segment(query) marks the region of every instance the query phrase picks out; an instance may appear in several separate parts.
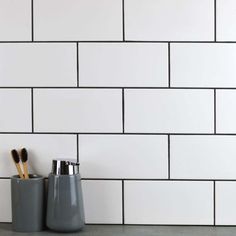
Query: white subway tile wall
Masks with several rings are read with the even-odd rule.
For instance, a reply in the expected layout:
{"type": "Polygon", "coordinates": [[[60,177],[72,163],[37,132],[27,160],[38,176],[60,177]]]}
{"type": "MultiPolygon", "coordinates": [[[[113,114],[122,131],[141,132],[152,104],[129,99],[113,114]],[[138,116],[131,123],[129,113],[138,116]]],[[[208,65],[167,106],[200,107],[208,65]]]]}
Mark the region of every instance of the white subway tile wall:
{"type": "Polygon", "coordinates": [[[216,20],[217,22],[217,35],[216,33],[217,40],[222,41],[235,41],[236,39],[235,25],[236,21],[236,17],[235,13],[236,9],[236,2],[233,0],[217,0],[216,8],[217,10],[216,20]]]}
{"type": "Polygon", "coordinates": [[[34,91],[34,99],[35,131],[42,132],[122,132],[122,94],[121,90],[113,90],[77,89],[39,89],[34,91]]]}
{"type": "Polygon", "coordinates": [[[85,210],[85,222],[87,223],[100,224],[98,223],[113,224],[122,224],[122,182],[120,181],[93,180],[83,180],[82,182],[83,194],[85,210]]]}
{"type": "Polygon", "coordinates": [[[79,156],[80,160],[82,177],[89,178],[145,178],[168,178],[168,141],[167,136],[150,136],[140,135],[138,136],[132,135],[80,135],[79,140],[79,156]]]}
{"type": "Polygon", "coordinates": [[[170,148],[171,164],[171,178],[178,179],[236,179],[236,171],[235,173],[236,165],[236,136],[203,135],[205,136],[193,135],[187,136],[181,135],[176,136],[171,136],[170,141],[171,150],[170,148]]]}
{"type": "Polygon", "coordinates": [[[31,0],[20,0],[22,1],[14,0],[1,0],[0,3],[0,40],[3,41],[20,41],[18,40],[25,41],[31,41],[31,0]]]}
{"type": "Polygon", "coordinates": [[[12,215],[11,206],[11,200],[10,196],[11,192],[10,181],[9,179],[1,179],[0,184],[1,191],[0,198],[1,203],[0,206],[0,213],[1,211],[0,218],[0,222],[11,222],[12,220],[12,218],[11,213],[12,215]]]}
{"type": "Polygon", "coordinates": [[[79,160],[84,198],[86,223],[107,224],[217,225],[235,225],[236,167],[236,35],[234,27],[236,20],[236,1],[232,0],[20,0],[0,0],[0,186],[1,190],[0,203],[0,222],[11,222],[10,183],[10,176],[17,173],[9,153],[11,149],[25,147],[29,150],[30,171],[47,177],[50,171],[52,158],[73,158],[79,160]]]}
{"type": "Polygon", "coordinates": [[[0,44],[0,86],[5,87],[41,87],[39,86],[48,87],[54,87],[52,86],[61,87],[65,86],[68,87],[77,87],[76,50],[76,44],[62,43],[64,44],[56,43],[18,43],[13,44],[11,43],[6,43],[0,44]]]}
{"type": "Polygon", "coordinates": [[[35,35],[34,36],[35,40],[40,40],[44,41],[51,40],[57,41],[66,40],[70,41],[77,40],[122,40],[122,0],[34,0],[34,31],[35,35]]]}
{"type": "Polygon", "coordinates": [[[0,177],[8,177],[12,175],[16,174],[15,166],[13,165],[11,156],[9,150],[16,148],[18,150],[23,147],[27,147],[28,152],[30,157],[29,160],[29,165],[30,171],[47,177],[51,169],[51,165],[52,159],[59,158],[67,157],[70,159],[77,159],[77,135],[71,135],[39,134],[28,134],[0,134],[0,155],[1,159],[0,172],[0,177]]]}
{"type": "Polygon", "coordinates": [[[216,94],[216,102],[217,100],[216,111],[217,115],[216,126],[217,132],[222,133],[236,133],[236,90],[218,90],[216,94]]]}
{"type": "Polygon", "coordinates": [[[171,86],[176,87],[211,87],[215,88],[222,87],[236,87],[236,44],[232,44],[220,43],[216,44],[208,43],[190,43],[192,44],[185,43],[181,44],[171,44],[171,86]]]}
{"type": "Polygon", "coordinates": [[[236,223],[236,204],[235,200],[236,194],[236,182],[218,181],[215,183],[216,199],[215,198],[216,202],[215,201],[216,207],[216,224],[219,225],[235,225],[236,223]]]}
{"type": "Polygon", "coordinates": [[[31,113],[31,90],[29,89],[0,89],[0,128],[1,132],[29,132],[32,130],[31,113]]]}
{"type": "Polygon", "coordinates": [[[143,90],[135,89],[130,90],[126,89],[124,98],[125,102],[125,131],[133,133],[170,133],[174,132],[179,133],[214,133],[214,126],[212,121],[214,120],[214,93],[210,90],[177,90],[167,89],[163,90],[157,89],[141,89],[143,90]]]}
{"type": "Polygon", "coordinates": [[[197,40],[201,41],[214,39],[214,0],[136,0],[124,0],[125,8],[125,20],[126,40],[146,40],[148,41],[155,40],[161,41],[164,40],[184,41],[189,40],[197,40]]]}
{"type": "Polygon", "coordinates": [[[125,181],[124,187],[125,193],[124,203],[125,207],[125,223],[130,224],[182,224],[208,225],[213,223],[213,204],[212,200],[213,192],[213,183],[209,182],[184,182],[174,181],[170,182],[160,181],[125,181]]]}
{"type": "Polygon", "coordinates": [[[168,87],[168,49],[167,44],[152,43],[148,44],[134,43],[133,44],[127,43],[81,43],[79,46],[79,51],[80,71],[79,69],[80,86],[114,87],[168,87]]]}

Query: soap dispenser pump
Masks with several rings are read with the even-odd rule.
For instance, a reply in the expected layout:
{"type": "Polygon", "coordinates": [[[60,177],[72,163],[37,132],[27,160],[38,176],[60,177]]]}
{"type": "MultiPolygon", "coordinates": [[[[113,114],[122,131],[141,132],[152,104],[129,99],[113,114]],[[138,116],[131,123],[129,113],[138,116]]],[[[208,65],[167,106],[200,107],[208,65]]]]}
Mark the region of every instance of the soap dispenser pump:
{"type": "Polygon", "coordinates": [[[48,228],[55,231],[62,232],[74,232],[82,229],[85,223],[84,216],[84,212],[82,192],[81,185],[81,178],[79,172],[79,163],[74,161],[66,160],[61,160],[57,159],[52,161],[52,171],[49,175],[48,180],[48,193],[47,212],[46,223],[48,228]]]}

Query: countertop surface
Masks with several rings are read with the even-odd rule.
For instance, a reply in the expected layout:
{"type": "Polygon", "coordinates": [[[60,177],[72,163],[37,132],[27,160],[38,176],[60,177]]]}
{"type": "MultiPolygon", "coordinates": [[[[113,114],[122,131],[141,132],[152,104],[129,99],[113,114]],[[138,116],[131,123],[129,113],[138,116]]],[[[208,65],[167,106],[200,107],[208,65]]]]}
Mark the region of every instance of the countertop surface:
{"type": "Polygon", "coordinates": [[[198,226],[139,226],[117,225],[86,225],[82,231],[75,233],[60,234],[55,232],[49,231],[45,231],[33,233],[23,233],[13,232],[11,224],[7,223],[0,223],[0,235],[7,236],[25,236],[23,235],[31,236],[29,235],[38,236],[43,236],[50,235],[48,236],[60,235],[64,235],[71,236],[69,235],[88,236],[147,236],[205,236],[236,236],[236,227],[220,227],[198,226]]]}

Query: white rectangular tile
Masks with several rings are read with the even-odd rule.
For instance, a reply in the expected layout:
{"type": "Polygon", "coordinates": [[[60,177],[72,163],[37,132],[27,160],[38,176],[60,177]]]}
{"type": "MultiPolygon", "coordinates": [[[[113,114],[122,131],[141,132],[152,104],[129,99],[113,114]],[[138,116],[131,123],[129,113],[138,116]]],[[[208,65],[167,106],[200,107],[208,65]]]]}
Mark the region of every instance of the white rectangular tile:
{"type": "Polygon", "coordinates": [[[216,3],[216,19],[217,25],[216,23],[217,28],[216,29],[217,37],[216,37],[218,41],[235,41],[236,39],[235,25],[236,21],[236,17],[235,13],[236,9],[236,4],[235,0],[217,0],[216,3]]]}
{"type": "Polygon", "coordinates": [[[213,184],[210,182],[199,182],[157,181],[125,181],[124,195],[125,217],[125,224],[164,224],[205,225],[213,224],[213,184]]]}
{"type": "Polygon", "coordinates": [[[8,179],[1,179],[0,182],[0,187],[1,191],[0,198],[0,213],[1,211],[0,218],[0,222],[11,222],[12,220],[11,203],[11,189],[10,180],[8,179]]]}
{"type": "Polygon", "coordinates": [[[215,189],[216,198],[215,196],[216,205],[216,225],[236,225],[236,200],[235,202],[236,196],[236,182],[227,182],[223,181],[225,182],[216,182],[215,189]]]}
{"type": "Polygon", "coordinates": [[[77,40],[122,40],[122,0],[34,0],[34,15],[35,23],[34,21],[35,39],[38,40],[77,40]]]}
{"type": "Polygon", "coordinates": [[[46,131],[51,132],[122,132],[122,107],[121,90],[95,89],[38,89],[34,91],[34,109],[35,131],[42,132],[46,131]]]}
{"type": "Polygon", "coordinates": [[[8,177],[17,174],[17,172],[10,153],[11,149],[15,149],[19,150],[24,147],[28,150],[29,167],[30,173],[46,176],[51,172],[52,160],[54,159],[63,158],[76,159],[77,155],[76,135],[62,135],[54,134],[50,135],[40,134],[0,134],[0,152],[1,160],[0,177],[8,177]]]}
{"type": "Polygon", "coordinates": [[[85,213],[85,222],[88,223],[101,224],[99,223],[108,224],[122,224],[122,186],[121,181],[113,181],[87,180],[83,180],[82,183],[83,194],[85,213]]]}
{"type": "Polygon", "coordinates": [[[201,90],[175,90],[163,89],[135,89],[125,90],[125,132],[131,132],[152,133],[158,132],[163,133],[198,133],[213,132],[213,124],[214,120],[213,115],[213,91],[201,90]]]}
{"type": "Polygon", "coordinates": [[[168,84],[168,67],[167,44],[149,43],[151,44],[133,43],[83,43],[79,45],[79,78],[80,86],[114,87],[118,86],[122,87],[166,87],[168,84]]]}
{"type": "Polygon", "coordinates": [[[216,93],[216,131],[219,133],[236,133],[236,121],[235,123],[236,117],[236,108],[235,110],[236,104],[236,91],[234,90],[218,90],[216,93]]]}
{"type": "Polygon", "coordinates": [[[31,93],[30,89],[0,89],[0,112],[1,110],[0,119],[0,132],[29,132],[32,130],[31,121],[31,93]]]}
{"type": "Polygon", "coordinates": [[[80,170],[83,178],[87,178],[160,178],[168,178],[168,157],[167,136],[123,135],[79,135],[79,158],[81,166],[80,170]]]}
{"type": "Polygon", "coordinates": [[[171,136],[170,143],[171,151],[170,155],[171,159],[171,178],[186,179],[229,179],[236,179],[236,174],[235,170],[236,160],[235,158],[236,154],[236,137],[232,136],[207,136],[196,135],[192,136],[171,136]]]}
{"type": "Polygon", "coordinates": [[[0,3],[0,41],[30,41],[31,39],[31,0],[20,0],[22,1],[14,0],[1,0],[0,3]]]}
{"type": "Polygon", "coordinates": [[[47,87],[53,86],[58,87],[69,86],[77,86],[76,44],[58,43],[55,44],[51,43],[18,43],[14,44],[12,43],[4,44],[6,43],[0,45],[0,62],[1,66],[0,71],[0,86],[11,87],[25,87],[23,86],[32,87],[44,86],[47,87]]]}
{"type": "Polygon", "coordinates": [[[176,87],[236,87],[236,80],[234,79],[236,75],[236,44],[226,44],[222,43],[218,44],[200,43],[190,43],[188,44],[171,44],[171,86],[176,87]]]}
{"type": "Polygon", "coordinates": [[[181,41],[196,40],[201,41],[214,39],[214,0],[182,0],[181,2],[178,0],[125,0],[125,32],[127,40],[142,40],[177,41],[181,41]]]}

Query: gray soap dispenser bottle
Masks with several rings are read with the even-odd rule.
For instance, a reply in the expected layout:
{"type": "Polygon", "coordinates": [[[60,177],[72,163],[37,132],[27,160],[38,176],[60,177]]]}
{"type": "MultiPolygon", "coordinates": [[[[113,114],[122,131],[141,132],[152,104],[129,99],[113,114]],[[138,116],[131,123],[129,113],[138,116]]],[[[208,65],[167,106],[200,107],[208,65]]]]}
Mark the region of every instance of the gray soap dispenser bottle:
{"type": "Polygon", "coordinates": [[[52,171],[49,175],[48,180],[48,191],[47,214],[46,223],[48,228],[55,231],[64,232],[72,232],[77,231],[83,228],[84,224],[84,213],[82,193],[81,186],[81,178],[79,172],[78,166],[79,164],[75,162],[67,160],[53,160],[52,165],[52,171]]]}

